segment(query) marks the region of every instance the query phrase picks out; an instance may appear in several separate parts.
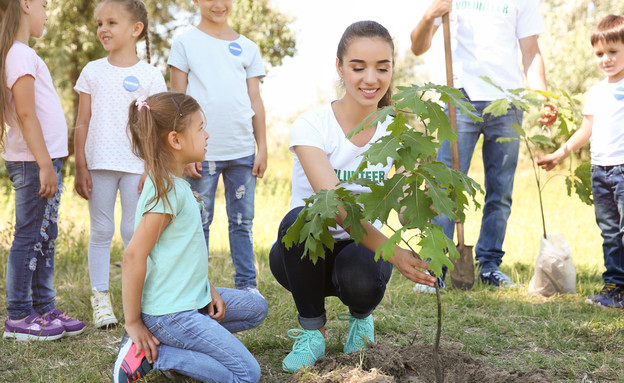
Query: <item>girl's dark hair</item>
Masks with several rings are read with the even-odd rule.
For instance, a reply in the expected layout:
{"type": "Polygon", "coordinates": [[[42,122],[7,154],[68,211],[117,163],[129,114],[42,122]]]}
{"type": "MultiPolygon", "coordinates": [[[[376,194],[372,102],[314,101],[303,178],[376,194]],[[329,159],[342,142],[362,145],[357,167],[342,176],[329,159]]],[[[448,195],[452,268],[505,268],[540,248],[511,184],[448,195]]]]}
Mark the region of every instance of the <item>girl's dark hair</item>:
{"type": "Polygon", "coordinates": [[[603,18],[595,27],[591,35],[591,43],[593,47],[598,41],[607,42],[619,42],[624,43],[624,16],[616,15],[610,15],[603,18]]]}
{"type": "Polygon", "coordinates": [[[143,29],[137,40],[145,39],[147,62],[151,64],[150,49],[150,43],[148,29],[148,13],[144,2],[140,0],[102,0],[97,7],[95,11],[96,13],[102,5],[109,3],[117,3],[123,5],[134,23],[139,22],[143,23],[143,29]]]}
{"type": "Polygon", "coordinates": [[[19,27],[19,23],[21,19],[21,9],[19,0],[0,0],[0,93],[0,145],[3,145],[7,121],[18,119],[9,103],[9,96],[5,71],[6,71],[6,60],[8,53],[12,46],[19,27]]]}
{"type": "MultiPolygon", "coordinates": [[[[357,38],[379,38],[387,42],[391,46],[393,58],[394,56],[394,44],[389,32],[384,26],[374,21],[360,21],[352,24],[346,28],[339,42],[337,50],[337,57],[341,66],[343,63],[343,57],[351,43],[351,42],[357,38]]],[[[391,87],[390,85],[387,91],[378,103],[378,107],[383,107],[391,104],[391,98],[392,96],[391,87]]],[[[394,66],[394,58],[392,63],[394,66]]]]}
{"type": "Polygon", "coordinates": [[[129,106],[128,130],[132,144],[132,152],[144,161],[146,171],[155,186],[156,194],[151,203],[153,208],[161,199],[165,207],[170,209],[171,205],[167,195],[173,188],[173,182],[171,174],[174,159],[168,144],[168,136],[170,132],[184,132],[190,124],[194,113],[202,109],[194,98],[183,93],[163,92],[152,95],[144,101],[137,101],[138,104],[142,104],[140,108],[134,103],[129,106]]]}

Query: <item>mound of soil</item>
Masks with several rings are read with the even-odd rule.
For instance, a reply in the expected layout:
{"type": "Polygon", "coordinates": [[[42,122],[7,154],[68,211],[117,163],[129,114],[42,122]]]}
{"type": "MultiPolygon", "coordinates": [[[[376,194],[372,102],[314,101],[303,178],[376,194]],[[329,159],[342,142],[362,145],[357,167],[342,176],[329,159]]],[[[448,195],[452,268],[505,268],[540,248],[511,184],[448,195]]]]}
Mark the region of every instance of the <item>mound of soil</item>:
{"type": "MultiPolygon", "coordinates": [[[[353,383],[357,382],[378,383],[428,383],[435,382],[435,373],[432,361],[432,345],[414,345],[397,348],[382,344],[369,344],[365,353],[341,354],[331,358],[327,357],[305,371],[298,371],[292,377],[291,382],[321,383],[353,383]]],[[[440,352],[440,362],[444,369],[445,383],[539,383],[552,382],[545,372],[540,370],[528,371],[505,371],[493,368],[485,363],[472,357],[468,354],[452,348],[442,348],[440,352]]]]}

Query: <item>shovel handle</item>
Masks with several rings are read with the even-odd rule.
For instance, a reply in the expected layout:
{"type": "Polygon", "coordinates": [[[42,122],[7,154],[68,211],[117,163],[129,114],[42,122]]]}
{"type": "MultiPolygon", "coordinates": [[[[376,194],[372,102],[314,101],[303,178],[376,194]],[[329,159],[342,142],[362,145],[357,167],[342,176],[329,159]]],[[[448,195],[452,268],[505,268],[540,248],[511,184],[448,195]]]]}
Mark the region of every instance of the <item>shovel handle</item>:
{"type": "MultiPolygon", "coordinates": [[[[452,56],[449,13],[442,16],[446,67],[446,76],[447,86],[454,87],[453,75],[452,56]]],[[[459,158],[458,141],[453,141],[451,144],[451,165],[454,170],[460,170],[459,158]]],[[[456,109],[449,101],[448,106],[448,111],[449,121],[454,131],[457,132],[456,109]]],[[[456,228],[458,241],[458,245],[462,248],[464,247],[464,228],[462,222],[456,221],[456,228]]]]}

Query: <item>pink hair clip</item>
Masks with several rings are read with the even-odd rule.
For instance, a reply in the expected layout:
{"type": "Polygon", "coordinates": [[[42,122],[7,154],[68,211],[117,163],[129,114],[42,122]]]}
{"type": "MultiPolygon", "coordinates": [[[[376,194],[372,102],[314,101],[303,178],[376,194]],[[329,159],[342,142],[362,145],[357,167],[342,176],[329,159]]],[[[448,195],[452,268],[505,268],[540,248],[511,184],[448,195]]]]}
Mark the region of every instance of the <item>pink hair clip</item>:
{"type": "Polygon", "coordinates": [[[138,101],[137,100],[136,105],[139,112],[143,107],[145,107],[149,110],[152,110],[146,101],[138,101]]]}

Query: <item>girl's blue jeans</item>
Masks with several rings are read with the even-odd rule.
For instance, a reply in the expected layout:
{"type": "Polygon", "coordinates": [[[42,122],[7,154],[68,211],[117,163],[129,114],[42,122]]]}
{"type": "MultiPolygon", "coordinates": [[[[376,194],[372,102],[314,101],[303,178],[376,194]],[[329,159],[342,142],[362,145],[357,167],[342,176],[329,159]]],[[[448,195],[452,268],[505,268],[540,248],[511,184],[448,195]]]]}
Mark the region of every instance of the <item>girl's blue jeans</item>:
{"type": "MultiPolygon", "coordinates": [[[[511,124],[516,123],[522,124],[522,110],[510,109],[506,115],[495,117],[488,114],[483,115],[483,110],[491,103],[487,101],[471,101],[472,105],[476,108],[475,114],[482,117],[485,121],[473,123],[471,119],[457,111],[458,147],[461,173],[467,174],[475,147],[480,135],[484,137],[483,141],[482,154],[485,177],[485,198],[482,210],[482,218],[480,234],[475,249],[475,257],[481,272],[497,270],[505,253],[502,248],[506,232],[507,221],[511,212],[513,186],[519,151],[519,140],[504,142],[497,142],[497,138],[512,137],[517,139],[518,135],[511,124]]],[[[450,141],[444,140],[438,152],[437,160],[451,167],[450,141]]],[[[436,220],[437,224],[441,226],[448,237],[453,239],[455,223],[446,216],[440,215],[436,220]]]]}
{"type": "Polygon", "coordinates": [[[186,177],[193,191],[199,194],[204,206],[202,217],[204,233],[206,244],[209,250],[209,234],[210,226],[213,220],[215,196],[220,175],[222,175],[225,190],[226,208],[228,218],[230,251],[235,270],[234,280],[236,288],[243,288],[257,285],[255,264],[254,260],[252,224],[254,216],[254,205],[256,181],[256,177],[252,175],[253,164],[255,156],[251,156],[225,161],[206,161],[202,162],[201,178],[186,177]]]}
{"type": "Polygon", "coordinates": [[[5,166],[7,170],[15,192],[15,222],[13,242],[9,254],[7,265],[6,287],[7,307],[9,318],[13,320],[21,319],[35,312],[42,314],[55,308],[55,300],[56,292],[53,287],[54,260],[55,254],[55,242],[58,232],[57,221],[62,188],[61,177],[62,159],[54,159],[52,163],[57,175],[59,190],[51,200],[39,196],[40,185],[39,174],[39,168],[36,162],[18,162],[6,161],[5,166]]]}
{"type": "Polygon", "coordinates": [[[225,318],[219,323],[200,310],[193,310],[158,316],[142,315],[143,323],[161,342],[157,349],[158,354],[153,366],[154,370],[168,371],[172,370],[204,382],[228,383],[233,382],[258,382],[260,378],[260,366],[248,349],[231,333],[253,328],[261,324],[266,317],[268,309],[266,301],[259,295],[242,290],[223,288],[216,288],[226,304],[225,318]]]}
{"type": "Polygon", "coordinates": [[[623,241],[624,225],[624,165],[606,166],[592,165],[591,169],[593,198],[597,225],[600,229],[603,240],[603,246],[604,262],[606,270],[603,274],[604,283],[614,283],[624,287],[624,245],[623,241]]]}
{"type": "Polygon", "coordinates": [[[278,230],[278,237],[270,251],[270,265],[272,273],[280,284],[291,292],[299,314],[299,322],[302,328],[310,330],[322,328],[326,322],[326,317],[324,301],[326,296],[336,296],[347,306],[354,317],[362,319],[370,315],[384,297],[386,286],[391,276],[393,267],[391,263],[381,260],[375,261],[373,252],[361,245],[357,245],[351,240],[336,242],[333,252],[326,248],[324,259],[318,259],[315,265],[309,258],[302,259],[304,244],[293,245],[290,249],[286,249],[282,240],[288,229],[295,221],[302,207],[298,207],[290,211],[282,221],[278,230]]]}

